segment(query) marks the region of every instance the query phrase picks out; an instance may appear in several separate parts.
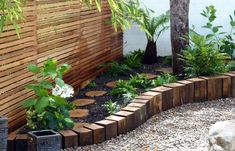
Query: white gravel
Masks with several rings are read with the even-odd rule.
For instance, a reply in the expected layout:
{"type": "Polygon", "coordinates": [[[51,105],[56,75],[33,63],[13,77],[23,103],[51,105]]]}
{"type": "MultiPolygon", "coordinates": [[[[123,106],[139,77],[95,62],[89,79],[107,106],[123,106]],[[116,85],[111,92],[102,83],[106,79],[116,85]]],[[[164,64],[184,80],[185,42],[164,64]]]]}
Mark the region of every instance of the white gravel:
{"type": "Polygon", "coordinates": [[[145,123],[139,127],[135,130],[125,135],[118,136],[117,138],[110,140],[98,145],[94,145],[78,148],[78,151],[144,151],[207,151],[208,141],[208,133],[209,127],[217,121],[229,120],[230,119],[235,119],[235,115],[234,111],[235,105],[235,99],[224,99],[222,100],[205,102],[201,103],[189,104],[185,105],[166,111],[154,116],[145,123]]]}

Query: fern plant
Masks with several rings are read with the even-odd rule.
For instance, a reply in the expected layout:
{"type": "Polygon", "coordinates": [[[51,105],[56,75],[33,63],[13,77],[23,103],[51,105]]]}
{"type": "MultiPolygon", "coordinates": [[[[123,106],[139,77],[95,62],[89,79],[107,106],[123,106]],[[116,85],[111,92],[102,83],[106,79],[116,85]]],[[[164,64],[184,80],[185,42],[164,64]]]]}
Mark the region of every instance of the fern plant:
{"type": "Polygon", "coordinates": [[[164,84],[176,82],[177,81],[177,77],[171,74],[167,73],[165,73],[161,74],[159,77],[158,75],[154,81],[154,85],[155,87],[164,85],[164,84]]]}
{"type": "Polygon", "coordinates": [[[123,94],[131,93],[133,96],[137,94],[136,88],[135,88],[131,85],[127,82],[129,81],[118,80],[116,83],[116,87],[111,90],[110,95],[113,95],[119,97],[123,96],[123,94]]]}
{"type": "Polygon", "coordinates": [[[133,70],[128,66],[125,64],[118,63],[117,61],[113,61],[113,62],[101,65],[102,66],[104,67],[108,67],[108,69],[105,74],[109,76],[117,76],[124,75],[128,75],[129,72],[133,70]]]}
{"type": "Polygon", "coordinates": [[[124,63],[125,64],[129,67],[132,68],[137,68],[141,67],[144,54],[144,53],[143,51],[139,49],[140,50],[138,50],[131,52],[125,56],[124,63]]]}
{"type": "Polygon", "coordinates": [[[190,44],[186,50],[185,50],[181,56],[182,60],[186,63],[185,71],[188,75],[189,76],[199,76],[212,75],[225,72],[227,71],[226,65],[224,60],[231,58],[225,53],[221,52],[217,49],[216,44],[215,42],[209,40],[206,36],[200,35],[194,31],[192,31],[189,36],[190,44]]]}
{"type": "Polygon", "coordinates": [[[128,80],[129,85],[132,85],[134,87],[139,87],[145,89],[153,87],[153,82],[152,80],[148,80],[146,76],[146,75],[141,74],[137,74],[133,76],[132,74],[131,77],[129,81],[128,80]]]}

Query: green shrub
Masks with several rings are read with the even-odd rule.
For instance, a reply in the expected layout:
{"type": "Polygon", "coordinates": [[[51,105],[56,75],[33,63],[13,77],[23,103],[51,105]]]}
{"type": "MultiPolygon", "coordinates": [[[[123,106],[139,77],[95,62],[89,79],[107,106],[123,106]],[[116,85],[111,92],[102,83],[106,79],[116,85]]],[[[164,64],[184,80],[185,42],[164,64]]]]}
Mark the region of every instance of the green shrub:
{"type": "Polygon", "coordinates": [[[229,17],[230,21],[229,21],[231,28],[229,33],[221,31],[221,29],[224,27],[220,25],[213,25],[215,20],[216,20],[216,11],[217,11],[213,5],[210,5],[205,8],[201,14],[203,16],[207,19],[207,23],[202,27],[210,30],[210,33],[206,35],[207,39],[217,43],[216,45],[219,51],[226,53],[231,57],[233,57],[233,53],[235,49],[234,35],[235,35],[234,31],[235,27],[235,10],[233,15],[229,15],[229,17]]]}
{"type": "Polygon", "coordinates": [[[172,64],[172,56],[166,56],[163,58],[162,65],[164,65],[171,66],[172,64]]]}
{"type": "Polygon", "coordinates": [[[235,61],[230,61],[226,66],[226,68],[230,71],[235,71],[235,61]]]}
{"type": "Polygon", "coordinates": [[[45,62],[41,68],[33,64],[28,65],[28,70],[33,73],[37,75],[35,77],[35,81],[33,84],[29,84],[26,88],[35,92],[35,96],[23,102],[23,107],[27,110],[26,114],[27,118],[27,126],[31,129],[51,129],[58,130],[62,129],[71,128],[74,126],[74,122],[70,117],[69,110],[72,110],[74,107],[74,105],[67,102],[65,98],[72,96],[74,92],[72,87],[69,85],[64,83],[62,79],[62,75],[69,70],[69,65],[65,64],[57,67],[57,61],[53,59],[49,59],[46,63],[45,62]]]}
{"type": "Polygon", "coordinates": [[[183,52],[182,58],[185,63],[186,67],[185,66],[185,71],[188,76],[199,76],[212,75],[220,73],[226,72],[227,70],[225,66],[225,59],[229,59],[230,57],[225,53],[220,52],[216,47],[216,43],[212,41],[209,41],[207,37],[205,36],[200,35],[195,32],[191,32],[190,35],[190,44],[187,49],[183,52]]]}
{"type": "Polygon", "coordinates": [[[138,50],[131,52],[125,56],[124,63],[125,64],[129,67],[132,68],[138,68],[142,66],[142,60],[144,55],[144,51],[143,51],[139,49],[140,50],[138,50]]]}
{"type": "Polygon", "coordinates": [[[104,105],[109,114],[111,115],[119,111],[120,110],[120,106],[116,103],[118,102],[113,102],[112,100],[108,100],[107,103],[106,101],[104,105]]]}
{"type": "Polygon", "coordinates": [[[155,87],[164,85],[164,84],[176,82],[177,81],[177,77],[171,74],[167,73],[165,73],[161,74],[159,77],[158,75],[154,81],[154,85],[155,87]]]}
{"type": "Polygon", "coordinates": [[[129,93],[123,94],[124,103],[123,101],[124,105],[125,105],[129,104],[132,100],[133,99],[138,95],[135,93],[131,93],[127,92],[129,93]]]}
{"type": "Polygon", "coordinates": [[[129,72],[133,70],[125,64],[121,64],[115,61],[111,62],[113,63],[109,63],[101,66],[105,66],[109,68],[108,69],[106,73],[108,76],[115,76],[124,75],[128,75],[129,72]]]}
{"type": "Polygon", "coordinates": [[[116,83],[116,87],[111,90],[110,95],[113,95],[119,97],[123,96],[124,94],[131,93],[132,95],[136,95],[137,93],[136,88],[135,88],[126,81],[120,80],[119,79],[116,83]]]}
{"type": "Polygon", "coordinates": [[[98,85],[94,82],[90,82],[87,86],[89,88],[96,88],[97,86],[98,85]]]}
{"type": "Polygon", "coordinates": [[[145,89],[150,88],[153,86],[153,82],[152,80],[148,80],[146,76],[146,75],[141,74],[137,74],[133,76],[132,75],[129,81],[127,82],[134,87],[138,87],[143,88],[145,89]]]}

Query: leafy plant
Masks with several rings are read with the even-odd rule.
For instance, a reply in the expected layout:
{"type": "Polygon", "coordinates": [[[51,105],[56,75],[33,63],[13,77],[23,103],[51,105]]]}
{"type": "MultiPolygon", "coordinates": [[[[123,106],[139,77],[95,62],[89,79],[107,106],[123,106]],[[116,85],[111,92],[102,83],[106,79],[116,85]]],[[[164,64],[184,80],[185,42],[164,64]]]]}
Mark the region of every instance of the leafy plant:
{"type": "Polygon", "coordinates": [[[6,23],[11,23],[14,27],[19,37],[19,26],[18,21],[23,20],[24,18],[22,14],[22,7],[25,1],[26,0],[13,0],[15,1],[7,0],[1,0],[0,3],[0,33],[2,32],[6,23]]]}
{"type": "Polygon", "coordinates": [[[124,105],[125,105],[129,104],[132,100],[133,99],[137,96],[136,94],[132,93],[131,93],[127,92],[129,93],[123,94],[124,102],[123,101],[124,105]]]}
{"type": "Polygon", "coordinates": [[[235,61],[230,61],[226,66],[226,68],[230,71],[235,71],[235,61]]]}
{"type": "Polygon", "coordinates": [[[89,88],[96,88],[97,86],[98,85],[94,82],[90,82],[87,86],[89,88]]]}
{"type": "Polygon", "coordinates": [[[129,79],[128,83],[134,87],[138,87],[146,89],[152,87],[153,85],[153,84],[152,80],[148,80],[146,75],[141,74],[137,74],[133,76],[131,75],[130,81],[129,79]]]}
{"type": "Polygon", "coordinates": [[[124,63],[125,64],[129,67],[132,68],[140,68],[138,67],[142,66],[142,61],[144,53],[143,51],[139,49],[140,50],[138,50],[131,52],[125,56],[124,63]]]}
{"type": "Polygon", "coordinates": [[[108,100],[107,103],[106,101],[104,105],[109,114],[111,115],[119,111],[120,110],[120,106],[116,103],[118,102],[113,102],[112,100],[108,100]]]}
{"type": "Polygon", "coordinates": [[[113,63],[109,63],[101,66],[104,66],[109,67],[106,73],[107,75],[112,76],[126,75],[131,71],[133,70],[125,64],[121,64],[115,61],[111,62],[113,63]]]}
{"type": "Polygon", "coordinates": [[[157,51],[156,42],[162,33],[168,29],[170,27],[166,25],[168,23],[170,19],[170,15],[169,11],[157,17],[151,17],[153,11],[146,8],[147,9],[139,9],[142,10],[142,15],[143,21],[135,20],[134,20],[141,28],[145,33],[147,38],[147,45],[145,51],[144,57],[143,59],[143,63],[150,64],[156,63],[157,59],[157,51]]]}
{"type": "Polygon", "coordinates": [[[165,65],[170,66],[172,65],[172,56],[166,56],[163,58],[162,65],[163,65],[167,66],[165,65]]]}
{"type": "Polygon", "coordinates": [[[69,110],[72,110],[74,107],[74,105],[66,101],[66,98],[71,97],[74,92],[72,87],[64,82],[62,78],[63,74],[69,70],[70,66],[66,64],[63,64],[57,67],[57,61],[54,59],[48,59],[46,63],[44,63],[42,67],[38,67],[37,65],[31,64],[28,66],[28,70],[36,75],[33,83],[26,86],[26,88],[35,92],[35,97],[25,100],[22,106],[27,109],[27,126],[31,129],[51,129],[58,130],[62,129],[71,128],[74,126],[74,122],[70,117],[69,110]]]}
{"type": "Polygon", "coordinates": [[[233,53],[235,49],[234,35],[235,23],[235,10],[233,16],[231,15],[229,15],[230,20],[230,24],[231,28],[230,33],[223,32],[220,30],[224,27],[223,26],[217,25],[218,26],[213,25],[214,22],[216,18],[216,10],[214,6],[212,5],[209,6],[205,7],[207,8],[200,14],[203,16],[208,20],[206,24],[203,27],[210,30],[211,32],[211,33],[206,35],[206,37],[207,39],[217,43],[217,45],[216,45],[220,51],[226,53],[232,57],[233,53]]]}
{"type": "Polygon", "coordinates": [[[230,57],[225,53],[220,52],[216,47],[216,43],[207,39],[209,38],[192,31],[189,36],[190,44],[181,57],[182,59],[185,63],[186,64],[185,71],[188,75],[189,76],[197,76],[212,75],[225,72],[227,71],[225,64],[225,59],[229,59],[230,57]]]}
{"type": "Polygon", "coordinates": [[[164,85],[164,84],[176,82],[177,81],[177,77],[171,74],[167,73],[165,73],[161,74],[159,77],[158,75],[154,81],[154,85],[155,87],[164,85]]]}
{"type": "Polygon", "coordinates": [[[119,97],[123,96],[123,94],[131,93],[133,96],[137,94],[136,88],[135,88],[126,81],[120,80],[119,79],[116,83],[116,87],[111,90],[110,95],[113,95],[119,97]]]}

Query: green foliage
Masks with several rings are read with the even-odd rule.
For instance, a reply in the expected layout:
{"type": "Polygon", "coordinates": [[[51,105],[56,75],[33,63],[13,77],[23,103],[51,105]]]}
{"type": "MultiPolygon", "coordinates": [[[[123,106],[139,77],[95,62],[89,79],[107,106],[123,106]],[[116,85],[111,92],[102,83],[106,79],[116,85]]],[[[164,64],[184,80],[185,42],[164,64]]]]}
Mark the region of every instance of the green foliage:
{"type": "Polygon", "coordinates": [[[235,10],[233,15],[229,15],[230,23],[231,28],[230,33],[222,32],[221,30],[223,27],[224,26],[216,25],[217,26],[213,25],[213,24],[216,18],[216,10],[214,6],[212,5],[208,6],[206,8],[201,14],[203,16],[208,20],[206,24],[203,27],[210,30],[211,32],[211,33],[206,35],[206,37],[207,39],[217,43],[217,45],[216,45],[220,51],[226,53],[232,57],[233,53],[235,49],[234,35],[235,23],[235,10]]]}
{"type": "Polygon", "coordinates": [[[106,73],[107,75],[112,76],[127,75],[128,75],[129,72],[133,70],[128,66],[126,64],[122,64],[115,61],[111,62],[113,63],[109,63],[101,66],[104,66],[109,67],[106,73]]]}
{"type": "Polygon", "coordinates": [[[161,74],[159,77],[158,75],[154,81],[154,85],[155,87],[164,85],[164,84],[176,82],[177,81],[177,77],[171,74],[167,73],[165,73],[161,74]]]}
{"type": "Polygon", "coordinates": [[[136,88],[135,88],[131,85],[127,82],[129,81],[118,80],[116,83],[116,87],[111,90],[110,95],[113,95],[119,97],[123,96],[124,94],[131,93],[132,95],[133,96],[137,94],[136,88]]]}
{"type": "Polygon", "coordinates": [[[133,76],[131,74],[131,77],[129,81],[128,80],[129,85],[132,85],[134,87],[139,87],[145,89],[153,87],[153,82],[152,80],[148,80],[146,76],[146,75],[141,74],[137,74],[133,76]]]}
{"type": "Polygon", "coordinates": [[[4,27],[5,24],[10,23],[14,26],[19,37],[19,28],[20,28],[18,23],[17,22],[24,19],[24,18],[22,14],[22,5],[24,4],[25,0],[1,0],[0,3],[0,34],[3,31],[4,27]]]}
{"type": "Polygon", "coordinates": [[[113,102],[112,100],[108,100],[107,103],[106,101],[104,105],[109,114],[111,115],[119,111],[120,110],[120,106],[116,103],[118,102],[113,102]]]}
{"type": "Polygon", "coordinates": [[[171,66],[172,64],[172,56],[166,56],[163,58],[162,65],[164,65],[171,66]]]}
{"type": "Polygon", "coordinates": [[[132,68],[138,68],[142,66],[142,60],[144,55],[144,51],[143,51],[139,49],[140,50],[138,50],[131,52],[125,56],[124,63],[125,64],[129,67],[132,68]]]}
{"type": "Polygon", "coordinates": [[[151,17],[153,11],[146,8],[147,9],[139,9],[142,10],[142,15],[143,21],[139,22],[138,20],[134,20],[141,28],[145,33],[147,37],[147,39],[151,41],[155,41],[159,38],[161,34],[169,28],[169,26],[167,26],[167,23],[169,23],[170,17],[170,13],[168,10],[166,13],[159,15],[161,16],[155,17],[151,17]],[[155,40],[154,36],[156,35],[156,40],[155,40]]]}
{"type": "Polygon", "coordinates": [[[230,61],[226,66],[226,68],[230,71],[235,71],[235,61],[230,61]]]}
{"type": "Polygon", "coordinates": [[[133,99],[138,95],[134,93],[129,93],[129,92],[125,94],[123,94],[124,103],[123,101],[124,105],[128,105],[132,100],[133,99]]]}
{"type": "Polygon", "coordinates": [[[201,35],[200,35],[195,32],[191,32],[189,40],[190,40],[190,44],[181,57],[185,63],[186,64],[185,71],[188,75],[189,76],[199,76],[212,75],[220,73],[226,72],[227,70],[225,66],[225,59],[229,59],[230,57],[225,53],[220,52],[216,47],[216,43],[212,41],[208,40],[208,37],[201,35]]]}
{"type": "Polygon", "coordinates": [[[70,97],[74,93],[72,87],[64,82],[62,78],[63,74],[67,72],[70,66],[66,64],[63,64],[57,67],[57,61],[54,59],[48,59],[46,63],[45,62],[41,68],[36,65],[32,64],[28,65],[28,70],[36,75],[35,80],[32,84],[27,84],[26,88],[35,92],[35,97],[25,100],[22,106],[27,109],[27,126],[31,129],[52,129],[57,130],[61,129],[72,128],[74,124],[69,114],[69,110],[72,110],[75,106],[65,100],[66,97],[70,97]]]}
{"type": "Polygon", "coordinates": [[[90,82],[87,86],[89,88],[96,88],[97,86],[98,85],[94,82],[90,82]]]}

